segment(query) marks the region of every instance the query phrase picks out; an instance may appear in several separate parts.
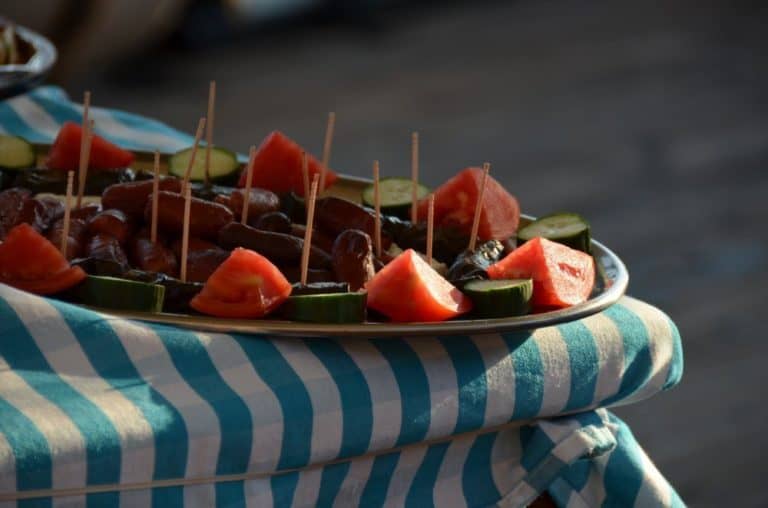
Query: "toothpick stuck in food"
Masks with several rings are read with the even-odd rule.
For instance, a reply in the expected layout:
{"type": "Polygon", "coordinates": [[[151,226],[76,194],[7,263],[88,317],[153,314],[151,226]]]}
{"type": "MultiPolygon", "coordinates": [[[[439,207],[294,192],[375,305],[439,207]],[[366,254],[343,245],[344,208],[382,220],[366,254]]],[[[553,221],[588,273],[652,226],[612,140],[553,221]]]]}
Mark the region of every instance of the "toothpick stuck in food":
{"type": "Polygon", "coordinates": [[[490,168],[490,164],[486,162],[483,165],[483,174],[479,191],[475,208],[473,221],[469,245],[469,251],[474,253],[479,227],[480,218],[484,197],[485,189],[490,168]]]}
{"type": "Polygon", "coordinates": [[[310,193],[310,186],[308,168],[308,163],[306,151],[302,151],[301,154],[302,173],[304,194],[305,202],[308,198],[310,193]]]}
{"type": "Polygon", "coordinates": [[[214,112],[216,92],[216,80],[210,82],[209,88],[208,105],[207,113],[206,138],[205,163],[205,173],[204,182],[207,188],[210,182],[210,170],[211,152],[213,145],[214,112]]]}
{"type": "Polygon", "coordinates": [[[411,167],[412,189],[411,218],[412,224],[416,224],[418,219],[417,211],[418,209],[418,192],[419,170],[419,132],[412,132],[411,155],[411,167]]]}
{"type": "Polygon", "coordinates": [[[180,278],[182,282],[187,282],[187,262],[188,256],[189,234],[190,213],[191,205],[191,186],[187,186],[184,191],[185,202],[184,206],[183,225],[182,238],[181,255],[180,278]]]}
{"type": "Polygon", "coordinates": [[[156,150],[154,156],[153,179],[152,205],[151,220],[150,239],[153,244],[157,242],[157,225],[159,193],[159,165],[160,155],[159,150],[156,150]]]}
{"type": "Polygon", "coordinates": [[[320,193],[325,189],[326,175],[326,171],[330,161],[332,144],[335,125],[335,112],[330,112],[328,116],[324,145],[320,180],[319,187],[320,193]]]}
{"type": "Polygon", "coordinates": [[[90,158],[90,154],[93,134],[94,124],[93,120],[89,120],[88,124],[83,128],[82,136],[84,141],[80,155],[78,175],[78,191],[76,204],[76,208],[79,209],[82,205],[82,199],[84,194],[90,158]]]}
{"type": "Polygon", "coordinates": [[[253,144],[249,151],[249,158],[246,176],[246,183],[243,198],[243,206],[241,214],[241,224],[247,224],[248,214],[249,209],[253,175],[253,168],[255,160],[256,148],[253,144]]]}
{"type": "Polygon", "coordinates": [[[184,179],[182,185],[182,193],[184,193],[186,188],[189,186],[189,182],[191,175],[192,168],[193,168],[197,151],[202,135],[206,122],[206,117],[200,117],[199,121],[193,144],[189,162],[187,168],[185,172],[184,179]]]}
{"type": "Polygon", "coordinates": [[[319,175],[315,174],[312,183],[307,205],[307,221],[302,251],[301,266],[301,285],[303,286],[307,284],[309,258],[310,257],[312,236],[314,218],[315,206],[318,191],[319,179],[319,175]]]}
{"type": "Polygon", "coordinates": [[[379,161],[374,161],[373,164],[374,192],[375,222],[374,244],[376,256],[380,259],[382,254],[381,237],[381,213],[380,190],[380,174],[379,161]]]}
{"type": "Polygon", "coordinates": [[[428,205],[427,228],[426,251],[427,262],[430,266],[432,263],[433,246],[434,226],[434,205],[435,197],[433,193],[429,197],[428,205]]]}
{"type": "Polygon", "coordinates": [[[60,249],[62,255],[66,257],[67,251],[70,224],[71,204],[71,200],[73,192],[73,187],[74,171],[69,171],[67,177],[67,182],[65,204],[61,242],[60,249]]]}

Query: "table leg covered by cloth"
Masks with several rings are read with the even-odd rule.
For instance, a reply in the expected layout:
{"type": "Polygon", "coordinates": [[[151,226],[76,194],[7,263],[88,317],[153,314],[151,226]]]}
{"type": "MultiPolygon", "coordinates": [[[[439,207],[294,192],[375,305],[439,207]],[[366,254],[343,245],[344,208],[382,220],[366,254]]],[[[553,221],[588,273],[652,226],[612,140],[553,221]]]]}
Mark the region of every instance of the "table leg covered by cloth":
{"type": "MultiPolygon", "coordinates": [[[[682,350],[676,326],[657,308],[628,297],[601,313],[582,320],[528,332],[464,336],[381,339],[306,339],[215,334],[123,320],[0,285],[0,506],[332,506],[524,506],[545,490],[559,506],[680,506],[682,501],[640,448],[625,425],[605,408],[640,401],[675,385],[682,375],[682,350]]],[[[80,119],[80,109],[57,89],[46,87],[0,104],[0,128],[40,142],[50,141],[61,121],[80,119]]],[[[128,148],[173,150],[186,145],[190,138],[165,126],[125,113],[96,109],[96,131],[128,148]]]]}

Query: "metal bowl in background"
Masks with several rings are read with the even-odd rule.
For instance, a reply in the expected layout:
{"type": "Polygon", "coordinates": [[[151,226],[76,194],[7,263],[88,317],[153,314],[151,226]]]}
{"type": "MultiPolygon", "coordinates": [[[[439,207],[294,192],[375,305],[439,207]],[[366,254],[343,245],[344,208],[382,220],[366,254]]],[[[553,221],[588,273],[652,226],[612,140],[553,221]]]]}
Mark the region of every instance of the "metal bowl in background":
{"type": "MultiPolygon", "coordinates": [[[[41,83],[50,71],[57,60],[57,51],[54,45],[45,37],[31,30],[17,25],[15,28],[16,34],[34,48],[34,53],[26,63],[13,65],[0,65],[0,99],[7,98],[21,93],[41,83]]],[[[0,18],[0,24],[7,24],[6,20],[0,18]]]]}

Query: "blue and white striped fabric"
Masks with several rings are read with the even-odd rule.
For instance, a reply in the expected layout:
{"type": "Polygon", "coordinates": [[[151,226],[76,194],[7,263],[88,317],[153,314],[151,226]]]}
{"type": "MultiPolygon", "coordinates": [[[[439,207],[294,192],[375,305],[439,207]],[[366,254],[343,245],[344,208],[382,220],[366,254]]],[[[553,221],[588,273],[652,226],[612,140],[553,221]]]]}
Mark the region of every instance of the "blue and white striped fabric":
{"type": "MultiPolygon", "coordinates": [[[[212,334],[123,320],[50,299],[37,297],[0,284],[0,505],[37,506],[401,506],[523,506],[547,489],[560,506],[680,506],[681,501],[643,452],[624,425],[602,407],[638,402],[678,383],[682,374],[682,351],[677,328],[660,310],[628,297],[600,314],[575,322],[524,333],[393,339],[306,339],[212,334]]],[[[42,142],[51,140],[56,128],[40,129],[79,111],[55,88],[41,88],[29,95],[0,103],[0,127],[42,142]]],[[[120,136],[148,121],[127,114],[101,111],[94,113],[102,127],[121,121],[120,136]]],[[[180,144],[159,146],[169,151],[189,143],[189,138],[153,122],[147,132],[160,132],[180,144]]],[[[151,137],[130,143],[102,131],[108,138],[134,148],[154,148],[151,137]]]]}

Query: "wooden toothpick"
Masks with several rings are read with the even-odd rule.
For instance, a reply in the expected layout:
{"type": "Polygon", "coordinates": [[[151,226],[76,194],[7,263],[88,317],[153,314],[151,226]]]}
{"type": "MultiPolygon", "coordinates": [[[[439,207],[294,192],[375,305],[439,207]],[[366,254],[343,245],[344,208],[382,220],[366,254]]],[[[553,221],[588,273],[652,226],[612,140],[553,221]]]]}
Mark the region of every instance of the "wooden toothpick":
{"type": "Polygon", "coordinates": [[[205,174],[204,181],[206,186],[208,186],[210,182],[210,170],[211,150],[213,146],[214,111],[216,92],[216,80],[210,82],[209,88],[208,105],[207,114],[206,137],[205,164],[205,174]]]}
{"type": "Polygon", "coordinates": [[[78,191],[76,205],[77,210],[82,207],[82,200],[84,193],[88,170],[93,133],[94,125],[93,120],[89,120],[88,124],[84,127],[82,135],[85,140],[80,154],[78,180],[78,191]]]}
{"type": "Polygon", "coordinates": [[[326,171],[330,161],[331,151],[334,131],[335,123],[335,112],[330,112],[328,116],[324,145],[322,161],[321,174],[319,187],[320,191],[325,190],[326,175],[326,171]]]}
{"type": "Polygon", "coordinates": [[[373,164],[374,192],[375,222],[374,246],[377,258],[381,258],[382,253],[381,238],[381,214],[380,191],[380,174],[379,161],[374,161],[373,164]]]}
{"type": "Polygon", "coordinates": [[[187,282],[187,262],[188,256],[189,234],[190,213],[191,207],[191,186],[187,186],[185,189],[185,196],[182,237],[181,256],[181,265],[180,278],[182,282],[187,282]]]}
{"type": "Polygon", "coordinates": [[[310,258],[312,236],[315,206],[318,191],[319,175],[315,174],[312,181],[308,204],[307,205],[307,221],[302,252],[301,267],[301,285],[306,285],[307,283],[309,258],[310,258]]]}
{"type": "Polygon", "coordinates": [[[159,191],[159,165],[160,155],[159,150],[156,150],[154,156],[153,179],[152,207],[151,218],[150,241],[155,244],[157,240],[157,221],[158,213],[159,191]]]}
{"type": "Polygon", "coordinates": [[[305,202],[308,198],[310,193],[310,186],[308,170],[308,164],[307,155],[305,151],[301,152],[302,175],[303,181],[304,194],[305,202]]]}
{"type": "Polygon", "coordinates": [[[428,207],[427,226],[426,255],[427,259],[427,263],[431,266],[432,262],[433,246],[434,226],[434,204],[435,198],[434,194],[429,195],[428,207]]]}
{"type": "Polygon", "coordinates": [[[418,191],[419,169],[419,136],[418,132],[412,132],[411,160],[412,195],[411,216],[411,220],[412,224],[416,224],[418,220],[417,209],[418,211],[418,191]]]}
{"type": "Polygon", "coordinates": [[[199,121],[193,144],[187,169],[186,169],[182,186],[182,192],[185,192],[185,190],[189,184],[192,168],[193,168],[197,151],[206,121],[206,117],[201,117],[199,121]]]}
{"type": "Polygon", "coordinates": [[[70,225],[71,204],[71,200],[73,192],[73,187],[74,171],[69,171],[67,177],[67,182],[65,204],[61,242],[60,249],[62,255],[66,257],[67,252],[68,240],[70,225]]]}
{"type": "Polygon", "coordinates": [[[249,159],[247,168],[245,189],[243,197],[243,206],[241,214],[241,224],[247,224],[248,213],[250,201],[250,194],[252,186],[253,172],[253,167],[255,162],[256,150],[256,146],[252,145],[249,151],[249,159]]]}
{"type": "Polygon", "coordinates": [[[478,233],[480,218],[486,185],[490,167],[490,163],[483,163],[483,174],[475,208],[473,221],[469,245],[469,251],[474,253],[478,233]]]}

